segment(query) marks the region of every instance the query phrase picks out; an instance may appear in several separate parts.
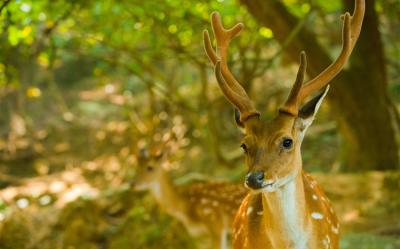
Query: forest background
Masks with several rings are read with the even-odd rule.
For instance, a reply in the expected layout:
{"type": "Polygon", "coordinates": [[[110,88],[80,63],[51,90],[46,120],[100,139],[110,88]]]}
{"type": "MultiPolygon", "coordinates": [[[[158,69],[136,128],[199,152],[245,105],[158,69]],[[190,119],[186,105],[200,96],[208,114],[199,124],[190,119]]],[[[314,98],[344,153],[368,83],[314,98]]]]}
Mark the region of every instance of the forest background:
{"type": "MultiPolygon", "coordinates": [[[[341,14],[353,9],[353,1],[293,0],[246,0],[190,1],[168,0],[163,1],[113,0],[2,0],[0,9],[0,249],[39,248],[195,248],[196,241],[188,235],[181,224],[161,211],[149,193],[132,191],[130,184],[139,165],[138,154],[141,149],[159,145],[165,134],[173,134],[171,145],[160,150],[173,150],[166,160],[176,184],[185,185],[193,182],[219,180],[242,183],[246,171],[239,143],[241,135],[233,120],[233,109],[220,92],[202,45],[202,31],[210,27],[210,14],[217,9],[227,27],[242,21],[246,28],[231,46],[231,68],[266,118],[273,116],[286,97],[295,77],[300,49],[308,52],[308,77],[314,77],[334,59],[341,49],[341,14]]],[[[366,13],[360,38],[345,70],[332,81],[330,92],[306,138],[302,147],[305,170],[316,176],[335,206],[343,226],[342,248],[400,248],[400,115],[400,0],[366,0],[366,13]]]]}

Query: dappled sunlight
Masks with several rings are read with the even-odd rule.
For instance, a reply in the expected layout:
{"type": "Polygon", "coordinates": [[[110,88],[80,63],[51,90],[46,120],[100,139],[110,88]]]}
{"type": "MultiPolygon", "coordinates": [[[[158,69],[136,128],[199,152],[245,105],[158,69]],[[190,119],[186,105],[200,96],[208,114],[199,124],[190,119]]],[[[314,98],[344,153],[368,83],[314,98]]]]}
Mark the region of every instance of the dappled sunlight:
{"type": "Polygon", "coordinates": [[[0,191],[0,197],[6,205],[11,205],[16,204],[17,207],[24,208],[30,204],[28,200],[35,199],[41,200],[42,197],[48,195],[52,196],[55,207],[60,208],[80,197],[85,196],[89,198],[93,198],[98,195],[98,190],[90,185],[84,178],[80,169],[74,169],[76,170],[65,171],[59,174],[48,176],[38,177],[30,179],[21,183],[20,186],[9,187],[0,191]]]}
{"type": "MultiPolygon", "coordinates": [[[[0,73],[0,249],[208,249],[207,245],[214,243],[212,248],[228,249],[238,235],[222,236],[234,230],[226,228],[243,199],[245,180],[262,173],[264,190],[281,190],[293,180],[277,185],[280,170],[294,172],[291,166],[301,167],[314,178],[307,187],[320,186],[327,198],[315,192],[306,197],[313,227],[318,232],[327,232],[334,237],[322,237],[321,247],[327,247],[339,236],[342,249],[400,249],[400,139],[400,67],[398,61],[400,53],[400,6],[397,1],[367,0],[362,27],[355,17],[339,15],[345,11],[352,13],[354,1],[240,0],[224,0],[199,2],[172,0],[165,1],[9,0],[0,2],[0,24],[2,31],[0,73]],[[231,28],[237,23],[242,23],[226,35],[234,35],[227,51],[224,37],[213,35],[218,23],[209,18],[214,11],[219,12],[224,27],[231,28]],[[338,64],[312,87],[305,86],[337,58],[343,48],[338,64]],[[325,101],[318,93],[327,84],[331,85],[325,101]],[[297,76],[304,76],[303,85],[292,88],[297,76]],[[209,46],[203,44],[207,28],[210,36],[209,46]],[[328,217],[335,211],[339,224],[328,217]],[[362,32],[355,43],[359,26],[362,32]]],[[[243,209],[238,217],[253,217],[260,222],[266,213],[278,218],[279,210],[265,209],[263,201],[259,206],[243,209]]],[[[281,205],[287,212],[277,224],[291,216],[307,214],[300,209],[288,210],[290,198],[281,205]]],[[[239,218],[236,229],[245,232],[248,224],[239,218]]],[[[253,187],[262,184],[253,178],[253,187]]],[[[244,240],[242,246],[252,244],[244,240]]]]}
{"type": "Polygon", "coordinates": [[[353,210],[348,212],[344,214],[343,215],[342,220],[344,221],[342,222],[348,223],[353,222],[360,218],[360,211],[358,210],[353,210]]]}
{"type": "Polygon", "coordinates": [[[103,87],[101,87],[97,89],[86,90],[79,92],[79,96],[82,101],[106,101],[115,105],[119,105],[122,106],[126,104],[126,103],[130,101],[130,96],[128,95],[122,95],[119,93],[120,91],[118,82],[113,84],[109,83],[103,87]]]}

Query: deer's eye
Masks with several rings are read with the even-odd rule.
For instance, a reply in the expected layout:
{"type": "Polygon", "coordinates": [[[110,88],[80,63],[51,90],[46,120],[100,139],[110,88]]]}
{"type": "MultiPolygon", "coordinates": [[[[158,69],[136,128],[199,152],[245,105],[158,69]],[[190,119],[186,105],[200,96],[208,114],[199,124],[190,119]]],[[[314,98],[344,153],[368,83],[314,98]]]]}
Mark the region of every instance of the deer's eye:
{"type": "Polygon", "coordinates": [[[156,158],[154,159],[159,159],[164,155],[160,152],[162,151],[157,152],[154,156],[156,158]]]}
{"type": "Polygon", "coordinates": [[[152,166],[148,166],[147,165],[146,170],[149,172],[153,171],[154,168],[152,166]]]}
{"type": "Polygon", "coordinates": [[[247,144],[242,143],[240,146],[244,152],[245,153],[247,154],[248,153],[248,149],[246,145],[247,144]]]}
{"type": "Polygon", "coordinates": [[[291,148],[293,144],[293,140],[289,138],[285,138],[284,140],[283,138],[282,144],[282,148],[286,149],[290,149],[291,148]]]}

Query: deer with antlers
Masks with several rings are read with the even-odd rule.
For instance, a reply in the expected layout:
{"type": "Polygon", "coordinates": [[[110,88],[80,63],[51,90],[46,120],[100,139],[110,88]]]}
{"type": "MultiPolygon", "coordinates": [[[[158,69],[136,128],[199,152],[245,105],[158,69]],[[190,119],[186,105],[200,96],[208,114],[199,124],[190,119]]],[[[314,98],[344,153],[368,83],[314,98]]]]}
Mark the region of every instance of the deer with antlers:
{"type": "Polygon", "coordinates": [[[227,99],[236,107],[235,114],[236,123],[244,130],[245,134],[241,146],[244,151],[249,172],[246,176],[245,183],[250,192],[243,201],[235,217],[233,232],[233,249],[263,249],[270,248],[281,249],[285,248],[298,249],[310,248],[315,249],[327,248],[334,249],[338,248],[339,222],[329,201],[314,179],[303,171],[300,147],[307,129],[311,124],[329,88],[328,83],[342,70],[352,51],[360,33],[365,9],[365,0],[356,0],[353,16],[347,13],[342,16],[343,23],[342,38],[342,49],[336,60],[321,73],[313,79],[303,84],[306,72],[306,52],[300,52],[300,64],[296,80],[284,105],[278,110],[278,114],[273,120],[267,121],[262,120],[258,111],[243,88],[235,78],[229,69],[227,64],[229,43],[243,28],[241,22],[229,30],[223,27],[219,14],[214,12],[212,16],[212,26],[217,45],[216,52],[212,47],[208,31],[204,30],[204,40],[205,50],[215,69],[215,75],[220,88],[227,99]],[[323,90],[310,100],[304,104],[307,97],[319,91],[323,90]]]}
{"type": "Polygon", "coordinates": [[[171,168],[168,158],[179,148],[178,142],[168,139],[167,141],[157,142],[153,143],[145,148],[141,149],[137,156],[138,164],[137,172],[132,182],[133,188],[137,191],[148,190],[154,197],[159,206],[167,213],[182,223],[191,236],[202,239],[201,248],[216,248],[225,249],[229,248],[228,243],[228,235],[231,234],[231,228],[235,214],[247,192],[247,191],[242,185],[230,183],[222,182],[198,183],[186,185],[176,185],[168,174],[168,172],[171,168]]]}

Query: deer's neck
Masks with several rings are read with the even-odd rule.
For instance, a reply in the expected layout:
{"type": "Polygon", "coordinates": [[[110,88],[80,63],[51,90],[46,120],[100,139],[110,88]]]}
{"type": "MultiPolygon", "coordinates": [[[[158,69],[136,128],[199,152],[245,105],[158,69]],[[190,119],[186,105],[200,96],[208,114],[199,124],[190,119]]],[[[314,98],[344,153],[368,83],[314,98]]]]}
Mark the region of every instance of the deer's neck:
{"type": "Polygon", "coordinates": [[[189,213],[189,208],[185,199],[179,192],[176,186],[166,172],[163,172],[159,177],[158,181],[154,182],[151,187],[150,190],[158,203],[165,212],[172,216],[176,219],[180,221],[188,230],[191,234],[195,235],[198,233],[202,233],[202,230],[198,229],[195,223],[192,219],[189,213]]]}
{"type": "Polygon", "coordinates": [[[281,187],[277,191],[270,193],[266,192],[262,193],[262,201],[264,222],[269,239],[274,248],[282,248],[305,249],[307,248],[308,240],[310,236],[309,231],[309,222],[306,215],[306,204],[304,187],[303,183],[302,174],[300,173],[295,179],[281,187]]]}
{"type": "Polygon", "coordinates": [[[168,213],[178,219],[179,214],[186,212],[186,206],[181,197],[176,187],[170,178],[164,171],[163,173],[159,175],[158,180],[154,182],[151,186],[150,190],[153,195],[160,206],[168,213]]]}

